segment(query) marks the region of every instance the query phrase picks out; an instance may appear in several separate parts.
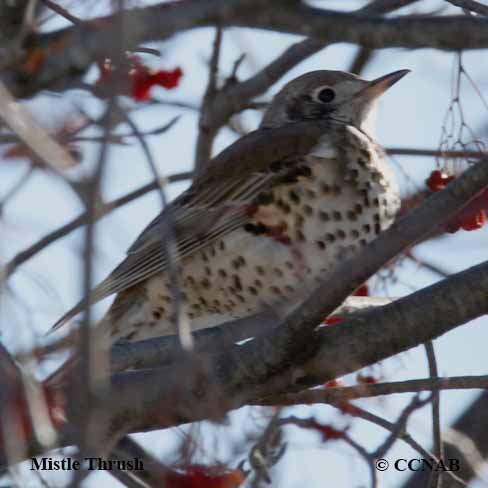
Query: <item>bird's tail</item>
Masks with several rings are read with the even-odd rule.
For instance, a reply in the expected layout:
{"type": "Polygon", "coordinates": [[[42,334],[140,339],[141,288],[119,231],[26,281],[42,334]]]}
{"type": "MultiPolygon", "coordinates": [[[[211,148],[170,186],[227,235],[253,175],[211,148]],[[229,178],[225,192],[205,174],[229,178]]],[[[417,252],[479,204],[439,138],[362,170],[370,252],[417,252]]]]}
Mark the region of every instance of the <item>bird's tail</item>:
{"type": "MultiPolygon", "coordinates": [[[[91,376],[95,376],[99,379],[103,376],[107,375],[109,371],[109,353],[111,342],[110,337],[107,333],[109,329],[108,325],[111,319],[109,313],[93,326],[91,342],[91,362],[90,366],[93,372],[91,376]]],[[[65,389],[72,381],[77,368],[80,363],[81,357],[76,345],[80,339],[77,331],[70,340],[71,350],[74,351],[62,365],[43,381],[47,387],[58,389],[65,389]]]]}
{"type": "Polygon", "coordinates": [[[48,334],[58,329],[65,324],[71,319],[77,315],[84,310],[87,305],[86,300],[82,300],[72,308],[66,312],[63,316],[58,319],[48,332],[48,334]]]}

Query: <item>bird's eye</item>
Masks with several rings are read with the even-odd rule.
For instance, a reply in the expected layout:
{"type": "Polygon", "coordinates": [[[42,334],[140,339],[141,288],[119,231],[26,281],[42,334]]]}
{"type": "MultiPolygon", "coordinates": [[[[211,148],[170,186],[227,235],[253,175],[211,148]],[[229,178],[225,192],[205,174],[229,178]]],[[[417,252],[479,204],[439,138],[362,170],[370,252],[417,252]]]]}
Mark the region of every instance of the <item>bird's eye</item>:
{"type": "Polygon", "coordinates": [[[330,88],[324,88],[318,92],[317,97],[321,102],[328,103],[330,102],[334,99],[336,95],[334,90],[330,88]]]}

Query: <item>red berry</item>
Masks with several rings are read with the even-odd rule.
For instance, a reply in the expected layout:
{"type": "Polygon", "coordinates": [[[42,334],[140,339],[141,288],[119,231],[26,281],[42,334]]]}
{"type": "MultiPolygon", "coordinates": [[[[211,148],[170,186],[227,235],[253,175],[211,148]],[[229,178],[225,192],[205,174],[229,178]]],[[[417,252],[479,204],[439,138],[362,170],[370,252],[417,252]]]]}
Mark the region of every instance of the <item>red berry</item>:
{"type": "Polygon", "coordinates": [[[438,170],[433,170],[430,175],[428,179],[426,180],[426,184],[431,191],[436,192],[443,189],[448,183],[455,179],[455,176],[451,175],[447,175],[447,174],[438,170]]]}
{"type": "Polygon", "coordinates": [[[486,214],[484,210],[480,210],[472,215],[467,216],[463,219],[462,228],[467,231],[471,231],[479,229],[486,223],[486,214]]]}
{"type": "MultiPolygon", "coordinates": [[[[454,233],[461,229],[468,231],[479,230],[486,222],[486,215],[485,210],[488,210],[488,188],[486,188],[463,209],[450,219],[444,226],[446,231],[450,233],[454,233]]],[[[446,174],[438,170],[433,170],[426,182],[430,190],[434,192],[441,190],[451,181],[456,178],[455,176],[446,174]]]]}
{"type": "Polygon", "coordinates": [[[322,436],[322,440],[324,441],[341,439],[344,438],[347,429],[341,430],[336,429],[329,425],[325,424],[321,424],[315,421],[313,421],[310,428],[317,430],[322,436]]]}
{"type": "Polygon", "coordinates": [[[332,316],[325,319],[324,324],[329,325],[335,324],[340,322],[344,320],[344,318],[339,316],[332,316]]]}
{"type": "Polygon", "coordinates": [[[180,67],[178,67],[171,71],[163,71],[161,70],[154,73],[154,83],[164,87],[164,88],[169,89],[175,88],[179,83],[180,78],[184,74],[180,67]]]}
{"type": "Polygon", "coordinates": [[[325,389],[326,388],[340,387],[343,386],[343,382],[339,379],[333,379],[328,381],[324,384],[325,389]]]}
{"type": "Polygon", "coordinates": [[[363,375],[359,372],[356,377],[357,382],[360,384],[377,384],[379,380],[379,379],[371,375],[363,375]]]}
{"type": "Polygon", "coordinates": [[[149,94],[150,90],[153,85],[151,81],[151,77],[147,71],[139,70],[135,70],[132,75],[132,81],[131,94],[132,98],[138,101],[142,101],[146,100],[150,98],[149,94]]]}
{"type": "Polygon", "coordinates": [[[152,73],[146,66],[138,63],[131,72],[133,82],[131,96],[136,100],[146,100],[150,98],[150,89],[154,86],[161,86],[167,89],[175,88],[178,84],[179,80],[183,73],[179,67],[171,71],[160,70],[152,73]]]}
{"type": "Polygon", "coordinates": [[[461,229],[468,231],[472,231],[480,229],[486,222],[486,215],[485,210],[479,208],[480,200],[476,199],[468,205],[456,215],[447,222],[445,226],[446,231],[450,233],[454,233],[461,229]]]}

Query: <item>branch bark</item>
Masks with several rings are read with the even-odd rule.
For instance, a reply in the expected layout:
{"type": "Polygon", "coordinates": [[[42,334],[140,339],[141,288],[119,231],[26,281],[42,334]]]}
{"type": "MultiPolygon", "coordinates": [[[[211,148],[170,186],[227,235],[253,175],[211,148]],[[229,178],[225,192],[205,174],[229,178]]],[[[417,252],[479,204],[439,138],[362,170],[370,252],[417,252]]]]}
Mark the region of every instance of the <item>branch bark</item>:
{"type": "Polygon", "coordinates": [[[480,15],[488,16],[488,6],[482,4],[473,0],[446,0],[450,3],[464,10],[476,13],[480,15]]]}
{"type": "MultiPolygon", "coordinates": [[[[336,270],[298,310],[271,332],[226,352],[214,355],[196,368],[193,360],[178,361],[177,365],[153,370],[114,374],[110,405],[105,409],[110,412],[112,432],[158,428],[215,416],[216,400],[221,413],[280,392],[306,388],[373,363],[427,341],[471,319],[487,312],[486,295],[488,288],[488,264],[480,265],[384,307],[379,308],[337,326],[315,330],[317,324],[330,314],[362,283],[394,256],[431,232],[458,211],[488,185],[488,159],[482,159],[441,191],[430,197],[418,208],[398,221],[355,257],[339,264],[336,270]]],[[[269,158],[270,153],[276,157],[282,152],[290,155],[290,148],[305,148],[315,144],[323,129],[321,124],[304,122],[269,131],[265,140],[251,133],[223,152],[213,163],[224,166],[238,156],[245,165],[246,159],[269,158]]],[[[70,403],[68,416],[78,415],[77,406],[70,403]]]]}
{"type": "Polygon", "coordinates": [[[405,16],[389,18],[378,16],[339,12],[313,8],[297,2],[281,2],[278,9],[273,2],[261,0],[188,0],[184,2],[172,2],[124,11],[124,24],[129,28],[121,46],[114,46],[118,22],[118,14],[111,15],[88,21],[53,33],[32,34],[26,44],[26,60],[33,49],[44,53],[42,64],[29,72],[29,63],[13,62],[2,74],[2,78],[12,92],[19,97],[29,97],[43,89],[61,89],[69,87],[84,73],[94,60],[103,58],[114,49],[132,50],[142,43],[165,40],[176,33],[195,28],[212,26],[257,28],[307,36],[322,44],[342,42],[359,44],[368,49],[400,47],[409,48],[433,48],[450,50],[487,48],[488,44],[488,19],[465,16],[405,16]]]}
{"type": "MultiPolygon", "coordinates": [[[[354,370],[429,340],[457,325],[486,312],[485,293],[488,286],[488,265],[481,265],[414,294],[395,303],[368,313],[365,317],[376,317],[366,327],[364,318],[347,321],[340,326],[313,333],[314,327],[333,310],[373,272],[402,249],[417,240],[447,219],[488,184],[488,163],[481,161],[409,215],[402,219],[361,252],[359,256],[339,266],[337,272],[276,331],[216,357],[212,362],[211,372],[232,409],[253,397],[265,396],[290,384],[303,388],[354,370]],[[297,374],[297,364],[302,374],[297,374]],[[334,289],[327,285],[333,282],[334,289]]],[[[159,372],[133,372],[141,377],[131,387],[144,389],[144,395],[134,394],[134,389],[128,396],[134,398],[146,397],[149,405],[155,405],[154,385],[162,386],[153,376],[159,372]],[[145,390],[152,384],[152,393],[145,390]]],[[[175,386],[180,383],[176,371],[172,373],[164,370],[165,388],[170,381],[175,386]]],[[[144,423],[153,416],[144,416],[138,406],[132,405],[138,413],[133,417],[144,423]]],[[[115,378],[115,384],[123,388],[128,377],[123,375],[115,378]]],[[[198,393],[199,407],[204,405],[208,390],[198,393]]],[[[168,392],[158,398],[168,398],[168,392]]]]}
{"type": "MultiPolygon", "coordinates": [[[[194,383],[181,361],[168,367],[113,374],[110,398],[105,411],[110,413],[111,431],[116,432],[122,428],[136,432],[169,427],[210,417],[215,418],[215,404],[219,405],[220,413],[249,404],[260,404],[286,400],[282,393],[298,391],[374,363],[432,339],[472,319],[488,312],[488,306],[485,299],[488,292],[488,263],[483,263],[388,305],[376,308],[360,316],[337,325],[318,329],[313,338],[319,346],[316,355],[304,363],[298,363],[289,369],[272,374],[263,380],[260,368],[267,360],[258,356],[257,341],[252,341],[224,352],[215,352],[209,359],[210,380],[194,383]],[[241,349],[255,358],[254,374],[249,373],[244,380],[239,374],[239,369],[223,370],[224,364],[231,368],[243,355],[241,349]]],[[[397,391],[415,391],[421,388],[444,387],[479,388],[487,382],[477,378],[429,380],[405,385],[397,391]]],[[[69,404],[67,429],[62,436],[62,444],[70,443],[69,420],[79,414],[77,404],[69,404]]],[[[375,385],[364,389],[364,395],[389,393],[392,386],[375,385]]],[[[356,392],[346,392],[343,399],[361,396],[356,392]]],[[[331,389],[331,403],[338,403],[331,389]]],[[[7,461],[0,455],[0,465],[7,461]]],[[[40,451],[32,450],[28,455],[34,455],[40,451]]]]}
{"type": "MultiPolygon", "coordinates": [[[[286,370],[272,373],[266,369],[267,358],[259,356],[258,339],[224,352],[216,353],[210,358],[211,383],[218,386],[220,405],[224,411],[251,403],[258,403],[286,391],[297,391],[353,371],[409,349],[434,338],[470,320],[488,312],[488,306],[485,299],[488,288],[488,263],[483,263],[388,305],[374,309],[359,317],[345,321],[339,325],[324,327],[318,330],[313,338],[319,345],[315,356],[305,362],[298,362],[286,370]],[[238,360],[251,356],[255,359],[253,371],[248,369],[244,378],[234,366],[238,360]],[[268,374],[264,379],[263,370],[268,374]]],[[[131,430],[137,431],[166,427],[206,418],[210,408],[215,407],[215,388],[201,385],[196,389],[188,378],[182,383],[184,372],[181,363],[167,367],[151,370],[114,374],[110,409],[114,429],[131,418],[131,430]]]]}

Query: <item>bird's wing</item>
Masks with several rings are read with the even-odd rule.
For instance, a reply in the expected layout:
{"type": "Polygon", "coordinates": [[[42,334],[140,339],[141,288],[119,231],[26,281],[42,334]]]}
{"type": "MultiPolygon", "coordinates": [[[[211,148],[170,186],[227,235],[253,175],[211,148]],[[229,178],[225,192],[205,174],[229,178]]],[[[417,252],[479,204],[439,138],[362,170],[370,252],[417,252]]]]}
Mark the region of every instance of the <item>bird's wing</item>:
{"type": "MultiPolygon", "coordinates": [[[[278,159],[260,158],[258,146],[254,160],[246,149],[246,139],[254,137],[259,142],[260,137],[268,137],[279,128],[266,131],[262,129],[239,140],[215,159],[215,165],[211,163],[205,173],[196,177],[192,186],[157,216],[146,228],[129,249],[127,257],[115,268],[109,276],[92,291],[88,303],[93,304],[113,294],[127,289],[148,278],[165,270],[167,266],[162,235],[168,236],[167,231],[171,230],[172,238],[176,244],[178,258],[181,259],[205,247],[245,224],[248,218],[249,206],[257,196],[282,177],[286,180],[288,174],[294,171],[296,165],[317,141],[317,137],[312,137],[309,141],[295,140],[287,141],[290,147],[282,147],[274,152],[278,159]],[[235,159],[235,154],[241,155],[242,159],[235,159]]],[[[85,308],[88,300],[82,300],[55,323],[52,329],[57,329],[85,308]]]]}

